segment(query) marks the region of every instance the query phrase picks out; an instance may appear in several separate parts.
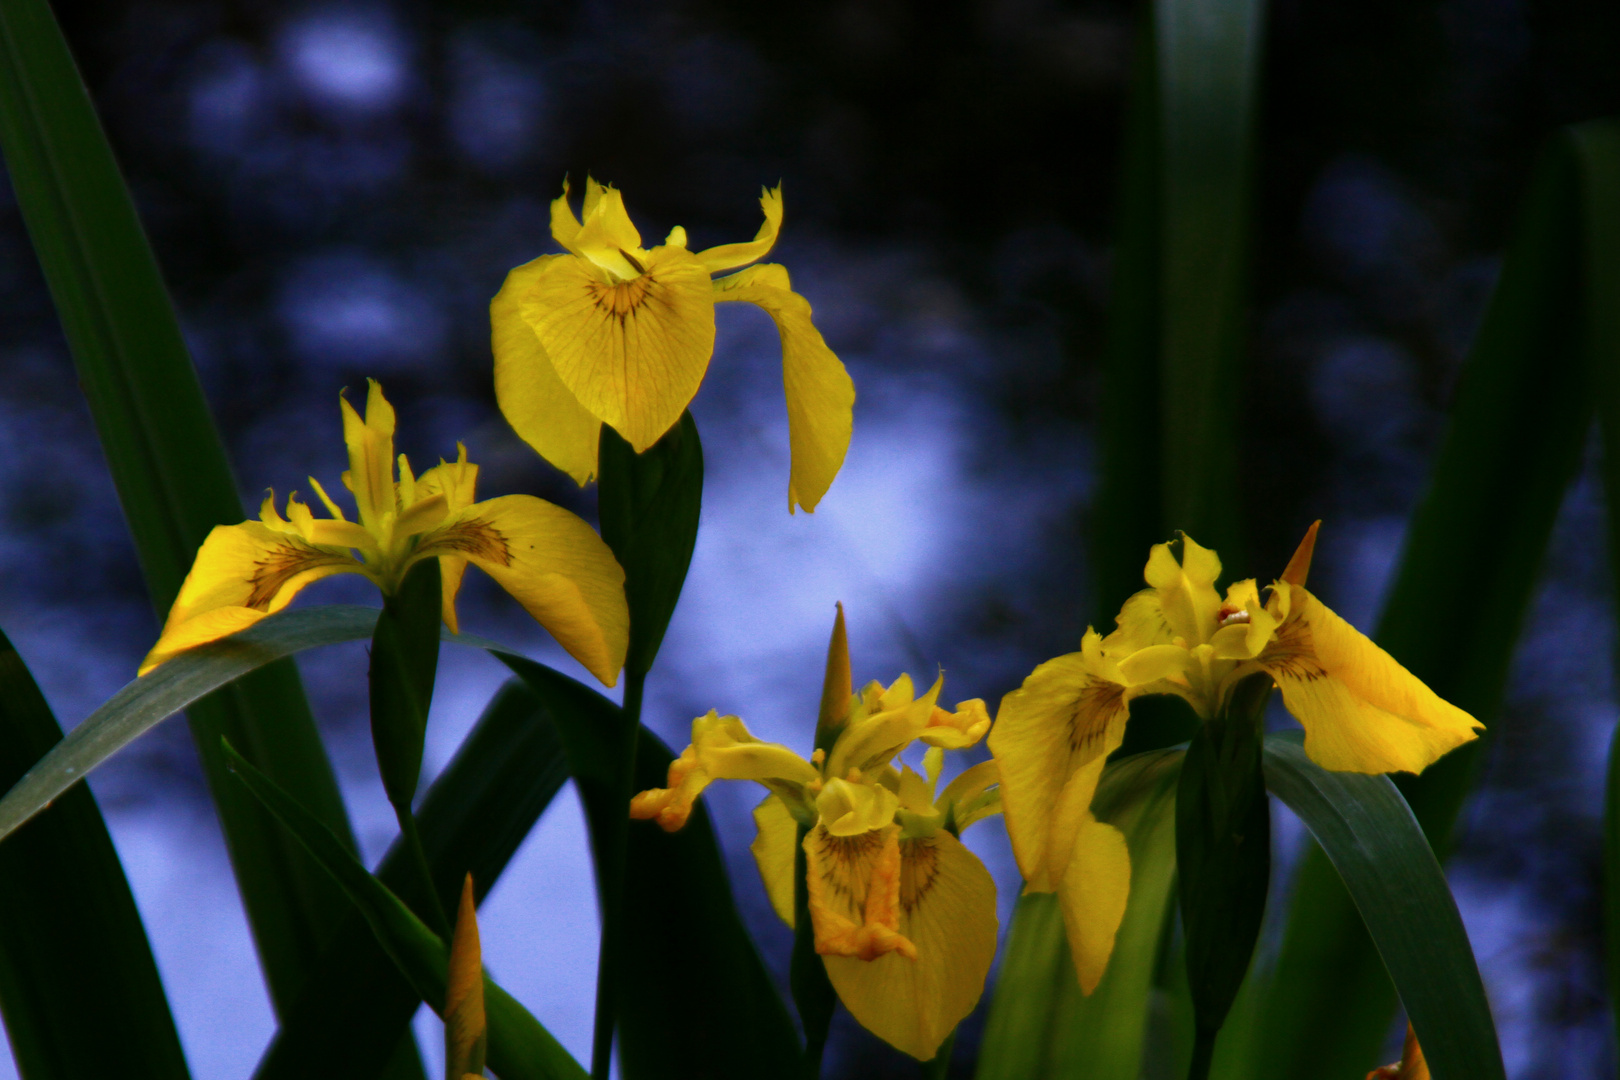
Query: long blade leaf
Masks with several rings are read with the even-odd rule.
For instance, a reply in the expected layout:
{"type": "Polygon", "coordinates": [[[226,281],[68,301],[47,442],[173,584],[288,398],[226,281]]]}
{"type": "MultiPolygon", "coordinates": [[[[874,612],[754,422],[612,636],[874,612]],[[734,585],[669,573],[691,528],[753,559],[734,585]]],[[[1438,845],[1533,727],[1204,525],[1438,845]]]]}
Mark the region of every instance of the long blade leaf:
{"type": "MultiPolygon", "coordinates": [[[[1579,170],[1567,136],[1560,136],[1541,158],[1500,278],[1463,373],[1448,431],[1426,496],[1412,524],[1398,576],[1379,629],[1379,642],[1440,694],[1493,726],[1499,714],[1507,670],[1562,497],[1574,475],[1593,411],[1582,341],[1579,170]],[[1513,512],[1502,512],[1508,494],[1513,512]]],[[[1375,1064],[1396,1004],[1393,988],[1340,879],[1319,850],[1311,850],[1298,872],[1283,944],[1259,1019],[1255,1058],[1239,1065],[1239,1073],[1280,1080],[1308,1074],[1330,1080],[1358,1080],[1375,1064]]],[[[1400,785],[1436,851],[1445,852],[1453,820],[1470,785],[1486,736],[1400,785]]]]}
{"type": "Polygon", "coordinates": [[[1504,1080],[1505,1074],[1490,1010],[1468,937],[1441,868],[1410,808],[1388,777],[1331,772],[1314,765],[1304,753],[1302,733],[1292,732],[1267,738],[1264,755],[1267,786],[1305,821],[1343,881],[1399,992],[1435,1080],[1504,1080]]]}
{"type": "MultiPolygon", "coordinates": [[[[501,688],[459,750],[427,792],[416,815],[441,901],[449,905],[463,873],[472,873],[477,899],[482,900],[569,775],[555,726],[537,696],[515,677],[501,688]]],[[[344,1080],[377,1074],[405,1034],[421,998],[381,948],[358,912],[353,912],[324,954],[310,988],[287,1017],[255,1073],[257,1080],[344,1080]]],[[[376,875],[392,889],[404,880],[402,852],[396,844],[382,861],[376,875]]]]}
{"type": "MultiPolygon", "coordinates": [[[[449,947],[420,921],[387,886],[371,874],[328,828],[226,744],[225,757],[243,784],[272,812],[336,881],[365,918],[380,944],[426,1003],[439,1012],[444,1006],[449,947]]],[[[485,990],[490,1066],[505,1080],[581,1080],[587,1074],[533,1016],[485,975],[485,990]]]]}
{"type": "Polygon", "coordinates": [[[1105,976],[1090,997],[1081,993],[1069,953],[1061,911],[1053,894],[1027,894],[1019,901],[979,1056],[978,1080],[1014,1080],[1038,1076],[1061,1080],[1138,1080],[1141,1074],[1152,981],[1175,876],[1175,806],[1181,751],[1165,750],[1135,755],[1109,765],[1093,801],[1093,812],[1125,833],[1132,864],[1130,899],[1105,976]]]}
{"type": "MultiPolygon", "coordinates": [[[[185,1080],[189,1072],[142,923],[116,852],[91,792],[83,787],[68,793],[0,849],[0,1004],[15,1061],[23,1080],[70,1080],[94,1076],[120,1076],[138,1080],[185,1080]]],[[[59,726],[18,653],[0,633],[0,783],[11,783],[62,738],[59,726]]]]}
{"type": "MultiPolygon", "coordinates": [[[[0,144],[17,199],[56,304],[159,618],[167,611],[203,539],[214,525],[239,522],[243,515],[231,472],[190,361],[162,278],[100,124],[47,0],[10,0],[0,7],[0,144]]],[[[274,1003],[280,1009],[294,1001],[326,935],[342,912],[342,896],[223,771],[219,739],[226,734],[352,845],[338,788],[292,664],[279,664],[191,710],[189,716],[274,1003]]]]}
{"type": "MultiPolygon", "coordinates": [[[[624,912],[626,939],[619,1005],[619,1055],[625,1078],[789,1076],[798,1068],[799,1048],[791,1019],[737,913],[721,855],[705,811],[700,804],[683,830],[667,835],[650,822],[632,822],[627,850],[624,912]],[[703,993],[670,992],[670,972],[703,972],[703,993]]],[[[596,845],[596,838],[629,812],[617,793],[625,719],[617,706],[587,687],[537,663],[513,655],[497,654],[546,702],[559,729],[596,845]]],[[[636,757],[638,789],[663,786],[673,753],[643,727],[636,757]]]]}
{"type": "MultiPolygon", "coordinates": [[[[34,766],[0,801],[0,840],[5,837],[95,768],[159,722],[224,688],[239,692],[243,680],[266,665],[309,648],[371,637],[378,613],[376,609],[344,604],[280,612],[233,636],[183,653],[144,677],[132,681],[91,714],[34,766]]],[[[491,649],[502,648],[479,637],[445,634],[445,640],[491,649]]]]}

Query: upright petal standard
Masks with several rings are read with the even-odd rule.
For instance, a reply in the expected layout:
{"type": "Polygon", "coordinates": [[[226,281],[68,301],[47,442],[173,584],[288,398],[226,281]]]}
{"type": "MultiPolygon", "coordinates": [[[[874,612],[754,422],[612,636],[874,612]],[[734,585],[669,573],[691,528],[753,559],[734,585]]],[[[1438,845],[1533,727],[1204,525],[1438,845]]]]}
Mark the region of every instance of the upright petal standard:
{"type": "Polygon", "coordinates": [[[359,521],[350,521],[320,483],[310,477],[311,487],[331,517],[319,519],[293,492],[283,518],[271,492],[262,503],[260,520],[215,527],[205,540],[169,614],[159,640],[140,666],[143,675],[182,651],[230,635],[285,607],[309,583],[332,574],[361,573],[390,596],[398,589],[410,567],[424,558],[439,558],[443,586],[443,621],[457,630],[455,599],[467,564],[477,565],[509,592],[589,671],[608,686],[615,684],[627,650],[629,617],[623,592],[624,574],[605,543],[585,522],[566,510],[532,496],[513,495],[475,502],[476,469],[458,443],[458,457],[415,477],[406,456],[393,454],[395,414],[375,380],[370,382],[365,418],[340,397],[350,466],[341,479],[354,498],[359,521]]]}
{"type": "Polygon", "coordinates": [[[1264,672],[1280,687],[1286,707],[1305,727],[1307,755],[1326,769],[1365,773],[1420,772],[1450,750],[1474,738],[1483,725],[1433,692],[1385,652],[1327,608],[1305,586],[1318,528],[1313,525],[1263,603],[1253,578],[1232,584],[1223,598],[1215,587],[1222,567],[1216,554],[1187,537],[1153,547],[1143,575],[1149,587],[1126,600],[1114,631],[1105,637],[1088,628],[1080,651],[1043,663],[1002,701],[988,744],[1001,771],[1001,794],[1007,829],[1028,891],[1059,894],[1079,984],[1089,994],[1104,974],[1128,898],[1131,862],[1121,833],[1092,816],[1091,804],[1105,761],[1123,740],[1131,699],[1144,694],[1171,694],[1183,697],[1203,720],[1223,712],[1235,687],[1248,675],[1264,672]]]}
{"type": "Polygon", "coordinates": [[[673,427],[698,391],[714,350],[716,302],[748,301],[762,308],[775,320],[781,340],[791,455],[789,507],[813,511],[839,471],[851,437],[854,388],[846,370],[812,323],[810,304],[793,290],[785,267],[763,263],[716,281],[711,275],[757,262],[774,246],[784,212],[779,188],[765,191],[760,199],[765,221],[753,241],[690,252],[684,229],[676,227],[661,245],[645,250],[618,191],[587,178],[582,218],[568,204],[568,189],[552,204],[551,233],[566,253],[542,256],[511,271],[490,307],[497,397],[511,425],[535,450],[584,486],[596,473],[600,424],[609,424],[641,453],[673,427]]]}
{"type": "Polygon", "coordinates": [[[970,747],[991,725],[982,700],[962,701],[953,713],[937,706],[942,678],[920,697],[904,673],[887,688],[875,682],[853,693],[841,607],[829,652],[817,749],[809,760],[778,744],[760,742],[737,718],[710,713],[694,722],[692,743],[670,766],[666,787],[640,793],[631,803],[631,817],[655,820],[668,831],[683,826],[701,789],[714,779],[753,779],[771,791],[755,811],[757,835],[752,848],[773,907],[790,926],[794,924],[796,848],[806,855],[805,889],[817,948],[833,987],[852,1015],[872,1032],[918,1060],[928,1060],[978,1001],[996,948],[995,884],[981,862],[958,839],[968,825],[1000,810],[997,767],[989,761],[965,770],[936,795],[946,750],[970,747]],[[926,744],[922,775],[896,760],[916,740],[926,744]]]}

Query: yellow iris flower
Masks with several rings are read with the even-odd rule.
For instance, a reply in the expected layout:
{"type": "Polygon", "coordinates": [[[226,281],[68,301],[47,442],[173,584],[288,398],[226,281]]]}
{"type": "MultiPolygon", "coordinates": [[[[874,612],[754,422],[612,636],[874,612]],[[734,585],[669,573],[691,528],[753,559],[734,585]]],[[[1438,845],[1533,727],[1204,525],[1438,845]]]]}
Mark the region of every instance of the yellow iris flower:
{"type": "Polygon", "coordinates": [[[1153,546],[1144,574],[1149,587],[1128,599],[1106,638],[1088,627],[1080,651],[1045,662],[1002,701],[988,745],[1001,768],[1006,826],[1028,891],[1058,893],[1080,985],[1088,994],[1102,978],[1128,898],[1130,863],[1122,833],[1091,815],[1091,802],[1107,757],[1121,745],[1132,699],[1143,694],[1179,694],[1204,719],[1217,714],[1240,679],[1262,671],[1280,687],[1284,703],[1305,729],[1306,754],[1325,769],[1363,773],[1420,772],[1450,750],[1476,737],[1478,721],[1439,697],[1379,647],[1332,612],[1304,587],[1318,527],[1313,525],[1264,604],[1252,578],[1229,586],[1224,600],[1214,587],[1222,569],[1216,554],[1183,535],[1179,561],[1169,543],[1153,546]]]}
{"type": "Polygon", "coordinates": [[[497,400],[515,431],[539,453],[583,485],[596,475],[600,424],[609,423],[640,454],[677,422],[699,389],[714,349],[716,302],[748,301],[764,309],[775,322],[781,339],[791,454],[789,508],[815,509],[841,467],[851,435],[854,387],[844,367],[812,323],[809,302],[793,291],[787,270],[778,264],[759,264],[715,280],[710,275],[756,263],[774,246],[784,211],[780,188],[765,191],[760,201],[766,220],[753,241],[690,252],[683,227],[674,228],[662,245],[646,250],[625,209],[620,191],[587,179],[581,220],[568,204],[568,186],[551,207],[551,234],[567,253],[542,256],[511,271],[490,306],[497,400]]]}
{"type": "Polygon", "coordinates": [[[231,635],[284,608],[306,584],[334,574],[358,572],[391,596],[413,564],[431,556],[440,559],[444,622],[457,630],[455,599],[468,562],[480,567],[510,593],[586,668],[608,686],[615,682],[627,651],[629,618],[623,591],[624,574],[607,546],[587,523],[568,511],[530,495],[511,495],[475,503],[476,468],[458,443],[458,458],[415,477],[405,456],[392,454],[396,414],[377,383],[371,380],[364,419],[340,397],[350,467],[341,478],[356,500],[359,521],[350,521],[314,477],[309,483],[332,517],[319,519],[293,493],[283,519],[270,492],[261,506],[260,520],[215,527],[205,540],[169,614],[159,640],[139,667],[142,676],[182,651],[231,635]]]}
{"type": "Polygon", "coordinates": [[[873,681],[858,694],[852,693],[841,609],[829,651],[827,688],[822,720],[835,738],[807,760],[786,747],[754,738],[740,719],[711,712],[693,722],[692,744],[670,765],[667,787],[643,792],[632,799],[631,817],[654,820],[671,832],[685,824],[695,800],[709,782],[722,779],[754,779],[772,792],[753,812],[758,830],[752,849],[774,908],[791,927],[795,922],[795,842],[801,827],[808,870],[807,893],[815,940],[833,987],[856,1020],[894,1047],[926,1061],[977,1003],[996,949],[995,885],[983,864],[957,839],[965,827],[1001,809],[994,761],[972,766],[936,794],[944,750],[971,747],[990,729],[985,702],[973,698],[950,712],[936,706],[942,678],[920,697],[905,673],[887,688],[873,681]],[[926,742],[923,776],[894,760],[915,740],[926,742]]]}

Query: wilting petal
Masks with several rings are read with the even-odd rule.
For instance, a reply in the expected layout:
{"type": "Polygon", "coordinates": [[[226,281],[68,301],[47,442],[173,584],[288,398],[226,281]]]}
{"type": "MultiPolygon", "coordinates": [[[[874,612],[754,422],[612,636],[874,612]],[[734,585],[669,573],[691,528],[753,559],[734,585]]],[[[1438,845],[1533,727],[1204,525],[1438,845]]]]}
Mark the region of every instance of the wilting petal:
{"type": "Polygon", "coordinates": [[[831,485],[843,463],[851,436],[855,390],[845,367],[827,345],[812,322],[810,304],[792,290],[787,270],[777,264],[764,264],[713,282],[715,301],[749,301],[763,308],[775,320],[783,348],[784,388],[789,421],[791,468],[789,491],[790,512],[797,504],[812,512],[831,485]]]}
{"type": "MultiPolygon", "coordinates": [[[[667,787],[650,789],[639,793],[632,798],[629,813],[631,820],[655,820],[667,832],[674,832],[683,827],[689,817],[696,799],[713,778],[701,767],[695,747],[690,745],[670,764],[667,774],[667,787]]],[[[714,718],[716,713],[712,709],[708,718],[714,718]]]]}
{"type": "Polygon", "coordinates": [[[1090,995],[1105,972],[1128,901],[1131,872],[1130,858],[1124,836],[1116,827],[1096,820],[1087,810],[1076,832],[1068,863],[1056,886],[1077,978],[1083,992],[1090,995]]]}
{"type": "Polygon", "coordinates": [[[512,270],[490,306],[496,396],[499,406],[516,433],[540,455],[583,486],[596,475],[600,420],[585,408],[560,380],[533,327],[521,315],[519,309],[523,297],[533,288],[544,263],[573,256],[547,255],[512,270]]]}
{"type": "Polygon", "coordinates": [[[955,713],[936,707],[919,738],[931,746],[954,750],[967,748],[976,744],[990,730],[991,720],[985,702],[980,698],[958,703],[955,713]]]}
{"type": "Polygon", "coordinates": [[[638,453],[647,449],[674,425],[698,390],[712,354],[715,334],[713,286],[703,265],[684,248],[663,245],[650,252],[642,274],[617,283],[589,262],[569,256],[537,260],[532,279],[518,298],[518,312],[534,332],[561,383],[589,413],[618,430],[638,453]]]}
{"type": "Polygon", "coordinates": [[[1443,700],[1384,651],[1326,607],[1304,588],[1279,582],[1271,602],[1283,619],[1274,640],[1257,661],[1276,680],[1288,709],[1305,727],[1307,756],[1329,770],[1365,773],[1420,772],[1448,751],[1475,738],[1484,726],[1464,711],[1443,700]]]}
{"type": "Polygon", "coordinates": [[[628,642],[629,616],[623,592],[624,574],[606,544],[580,517],[531,495],[510,495],[472,505],[438,530],[423,536],[414,557],[447,556],[466,558],[489,574],[533,615],[569,653],[606,685],[613,685],[623,664],[628,642]]]}
{"type": "Polygon", "coordinates": [[[855,1020],[896,1048],[922,1061],[933,1057],[946,1037],[978,1002],[995,950],[997,931],[994,882],[977,857],[943,829],[932,836],[901,841],[897,932],[915,946],[915,960],[893,952],[868,961],[850,957],[824,956],[830,981],[855,1020]]]}
{"type": "Polygon", "coordinates": [[[1066,852],[1050,851],[1052,825],[1061,794],[1077,770],[1110,754],[1121,743],[1128,714],[1127,687],[1108,676],[1109,665],[1101,653],[1101,640],[1094,630],[1086,632],[1081,652],[1053,659],[1037,667],[1018,690],[1005,696],[987,742],[1000,768],[1003,811],[1016,859],[1031,889],[1047,892],[1055,888],[1066,868],[1066,852]]]}
{"type": "Polygon", "coordinates": [[[774,189],[767,189],[762,192],[760,201],[765,220],[752,242],[722,245],[699,252],[697,256],[710,273],[722,272],[754,262],[766,255],[775,244],[783,216],[783,205],[780,186],[774,189]]]}
{"type": "Polygon", "coordinates": [[[768,896],[776,913],[791,928],[795,922],[795,883],[793,877],[798,826],[783,800],[772,792],[753,811],[757,832],[750,849],[755,859],[768,896]]]}
{"type": "Polygon", "coordinates": [[[142,676],[180,651],[230,635],[285,607],[302,588],[313,581],[336,573],[363,572],[360,564],[346,552],[319,548],[256,521],[232,526],[216,526],[204,542],[168,616],[161,637],[139,667],[142,676]]]}

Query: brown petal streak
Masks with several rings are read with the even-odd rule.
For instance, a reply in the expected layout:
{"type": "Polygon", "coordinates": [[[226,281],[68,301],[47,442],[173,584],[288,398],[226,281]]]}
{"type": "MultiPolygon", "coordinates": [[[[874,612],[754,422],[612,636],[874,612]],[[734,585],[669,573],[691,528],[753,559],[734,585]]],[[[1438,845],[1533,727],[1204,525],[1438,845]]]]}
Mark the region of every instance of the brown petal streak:
{"type": "Polygon", "coordinates": [[[290,580],[303,572],[320,567],[343,565],[354,561],[346,554],[333,554],[295,540],[287,540],[282,545],[270,550],[254,564],[254,570],[248,580],[250,592],[242,606],[265,611],[290,580]]]}

